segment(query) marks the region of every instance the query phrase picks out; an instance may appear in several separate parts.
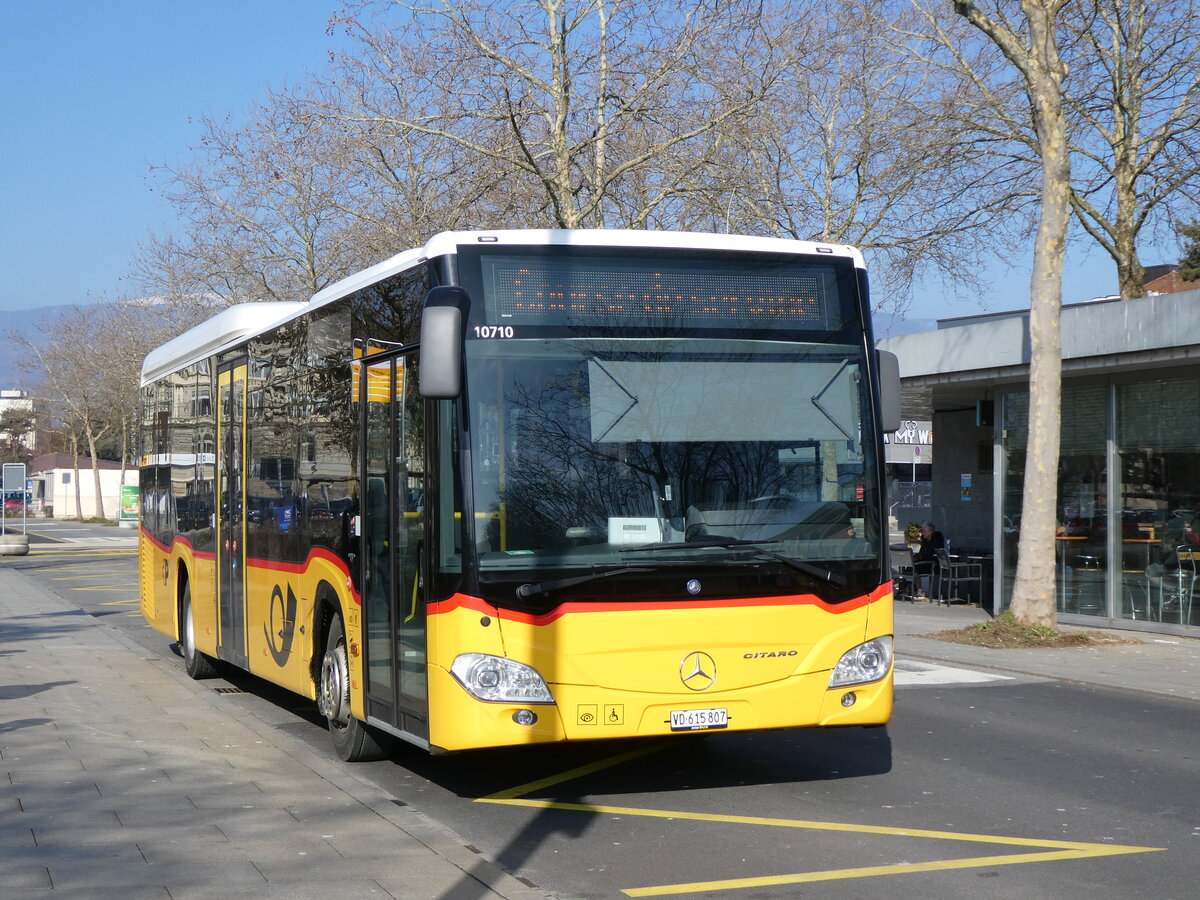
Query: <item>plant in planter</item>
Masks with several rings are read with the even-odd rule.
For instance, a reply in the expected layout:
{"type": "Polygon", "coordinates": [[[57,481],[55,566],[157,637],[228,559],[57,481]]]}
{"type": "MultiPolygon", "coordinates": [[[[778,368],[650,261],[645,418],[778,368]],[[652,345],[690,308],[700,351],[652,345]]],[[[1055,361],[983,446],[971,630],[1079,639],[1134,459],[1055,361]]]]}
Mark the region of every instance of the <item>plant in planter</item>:
{"type": "Polygon", "coordinates": [[[905,525],[904,534],[905,543],[911,546],[919,544],[920,540],[920,529],[917,523],[911,522],[905,525]]]}

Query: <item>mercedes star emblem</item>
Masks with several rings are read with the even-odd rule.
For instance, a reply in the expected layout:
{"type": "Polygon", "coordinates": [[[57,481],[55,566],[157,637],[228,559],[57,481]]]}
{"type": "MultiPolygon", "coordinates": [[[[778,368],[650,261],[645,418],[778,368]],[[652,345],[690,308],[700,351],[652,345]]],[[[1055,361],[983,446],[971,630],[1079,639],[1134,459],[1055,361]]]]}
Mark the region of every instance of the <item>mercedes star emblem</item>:
{"type": "Polygon", "coordinates": [[[693,651],[684,657],[680,666],[680,676],[683,683],[688,689],[695,691],[703,691],[712,686],[716,679],[716,663],[710,655],[702,651],[693,651]]]}

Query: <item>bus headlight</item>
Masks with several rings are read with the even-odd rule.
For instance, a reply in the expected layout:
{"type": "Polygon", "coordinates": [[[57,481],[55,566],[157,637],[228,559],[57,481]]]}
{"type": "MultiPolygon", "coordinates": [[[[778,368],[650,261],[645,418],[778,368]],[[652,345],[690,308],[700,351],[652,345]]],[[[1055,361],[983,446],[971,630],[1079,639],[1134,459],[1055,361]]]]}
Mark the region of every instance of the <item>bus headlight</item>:
{"type": "Polygon", "coordinates": [[[547,703],[552,704],[554,700],[545,682],[536,670],[526,665],[506,658],[478,653],[468,653],[457,656],[451,667],[451,672],[468,693],[480,700],[491,702],[547,703]]]}
{"type": "Polygon", "coordinates": [[[889,635],[873,639],[857,646],[846,652],[841,658],[833,671],[829,684],[829,688],[874,682],[884,678],[890,669],[892,661],[893,638],[889,635]]]}

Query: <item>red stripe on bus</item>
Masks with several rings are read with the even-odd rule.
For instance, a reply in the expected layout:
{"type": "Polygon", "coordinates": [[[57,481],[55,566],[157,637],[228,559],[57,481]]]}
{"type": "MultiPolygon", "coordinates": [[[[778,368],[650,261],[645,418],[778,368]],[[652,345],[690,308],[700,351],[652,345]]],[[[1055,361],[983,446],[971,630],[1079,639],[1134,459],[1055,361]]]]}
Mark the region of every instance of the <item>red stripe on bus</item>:
{"type": "Polygon", "coordinates": [[[306,574],[314,559],[322,559],[330,563],[346,577],[346,585],[350,592],[352,601],[357,605],[362,606],[361,594],[354,589],[350,572],[344,560],[326,548],[320,547],[314,547],[309,551],[308,555],[302,563],[292,563],[281,561],[247,557],[246,565],[251,568],[280,572],[297,575],[306,574]]]}
{"type": "Polygon", "coordinates": [[[164,554],[171,554],[176,545],[183,547],[197,560],[216,560],[216,552],[208,551],[197,551],[187,537],[175,536],[170,547],[158,540],[143,527],[140,528],[142,536],[164,554]]]}
{"type": "MultiPolygon", "coordinates": [[[[292,574],[305,574],[315,558],[323,559],[329,562],[346,576],[348,583],[350,582],[350,572],[344,561],[326,548],[316,547],[311,549],[303,563],[292,563],[247,557],[246,563],[248,567],[292,574]]],[[[164,554],[170,554],[176,544],[186,548],[196,560],[216,560],[216,553],[196,551],[188,539],[181,536],[174,536],[172,547],[168,547],[143,528],[140,533],[151,543],[164,554]]],[[[350,585],[350,593],[355,604],[361,606],[361,595],[350,585]]]]}
{"type": "Polygon", "coordinates": [[[549,624],[567,614],[664,610],[713,609],[802,606],[816,606],[831,614],[841,614],[857,610],[891,595],[891,583],[885,583],[869,593],[839,604],[830,604],[813,595],[794,595],[765,598],[731,598],[723,600],[651,601],[579,602],[567,602],[546,613],[536,615],[498,608],[479,598],[463,594],[456,594],[442,601],[430,604],[428,611],[430,615],[446,614],[463,609],[497,617],[503,620],[539,626],[549,624]]]}

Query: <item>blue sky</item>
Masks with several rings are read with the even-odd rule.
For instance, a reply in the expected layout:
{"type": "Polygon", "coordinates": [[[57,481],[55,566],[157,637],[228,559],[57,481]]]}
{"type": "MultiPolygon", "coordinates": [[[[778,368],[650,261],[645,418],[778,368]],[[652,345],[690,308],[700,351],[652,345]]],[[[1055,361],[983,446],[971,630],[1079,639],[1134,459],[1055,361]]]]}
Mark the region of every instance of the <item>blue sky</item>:
{"type": "MultiPolygon", "coordinates": [[[[238,116],[271,88],[303,80],[305,72],[323,68],[337,39],[324,33],[328,16],[339,5],[333,0],[111,0],[105,4],[89,0],[6,0],[0,33],[0,119],[4,123],[0,172],[0,272],[0,311],[106,300],[133,291],[124,279],[137,246],[151,232],[171,229],[172,212],[146,182],[150,166],[184,159],[200,134],[198,119],[206,114],[238,116]]],[[[959,298],[935,283],[919,289],[909,315],[920,318],[968,315],[984,307],[996,310],[1020,307],[1028,286],[1028,264],[994,269],[988,298],[959,298]]],[[[1067,303],[1110,293],[1116,283],[1113,265],[1101,251],[1073,251],[1064,287],[1067,303]]],[[[1171,261],[1146,252],[1145,264],[1171,261]]]]}
{"type": "Polygon", "coordinates": [[[337,0],[33,0],[5,0],[0,27],[0,120],[3,124],[0,164],[0,272],[0,311],[112,298],[131,289],[123,280],[133,254],[149,232],[171,228],[172,211],[148,186],[149,166],[183,159],[201,134],[196,120],[206,114],[239,116],[270,88],[303,80],[304,72],[324,68],[334,39],[326,36],[326,21],[337,0]]]}

